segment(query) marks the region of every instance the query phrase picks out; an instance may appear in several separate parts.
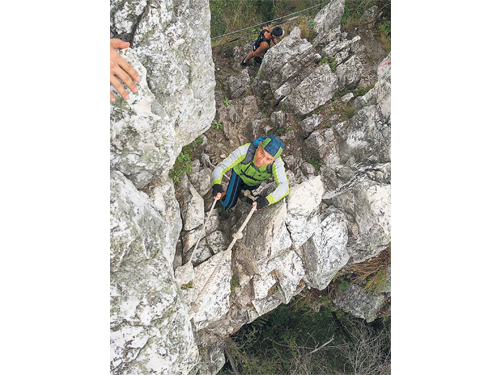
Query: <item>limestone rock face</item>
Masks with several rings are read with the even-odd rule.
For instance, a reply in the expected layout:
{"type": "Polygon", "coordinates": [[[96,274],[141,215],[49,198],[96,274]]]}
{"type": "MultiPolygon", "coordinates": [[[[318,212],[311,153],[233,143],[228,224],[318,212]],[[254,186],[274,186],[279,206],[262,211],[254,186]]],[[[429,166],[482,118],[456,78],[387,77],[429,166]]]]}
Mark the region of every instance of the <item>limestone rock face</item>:
{"type": "Polygon", "coordinates": [[[369,292],[363,291],[362,287],[356,284],[352,283],[343,291],[339,291],[338,296],[334,299],[334,304],[341,309],[350,313],[359,318],[363,318],[368,322],[375,320],[377,312],[382,305],[384,300],[384,296],[379,294],[380,295],[373,294],[369,292]]]}
{"type": "Polygon", "coordinates": [[[210,15],[208,2],[204,0],[196,0],[188,2],[173,0],[165,2],[158,0],[147,2],[140,0],[112,0],[110,4],[111,28],[111,36],[131,42],[131,48],[122,54],[140,74],[141,78],[138,94],[130,93],[130,101],[119,99],[111,107],[111,167],[124,173],[138,188],[142,188],[150,182],[152,178],[171,168],[180,149],[209,127],[215,114],[214,90],[215,85],[214,72],[210,42],[210,15]]]}
{"type": "Polygon", "coordinates": [[[192,167],[191,172],[189,176],[188,175],[189,180],[201,197],[205,195],[211,190],[211,170],[203,165],[199,160],[195,160],[191,163],[192,167]]]}
{"type": "Polygon", "coordinates": [[[136,52],[130,48],[121,53],[138,72],[142,78],[139,84],[139,90],[137,94],[130,94],[130,100],[126,101],[120,98],[115,94],[117,104],[111,105],[110,115],[111,133],[110,143],[111,149],[111,168],[122,172],[140,189],[147,185],[154,177],[160,175],[164,170],[168,170],[175,163],[175,129],[174,124],[151,111],[151,106],[154,101],[154,97],[147,85],[148,76],[145,67],[140,63],[136,52]]]}
{"type": "Polygon", "coordinates": [[[357,86],[361,78],[363,71],[363,66],[361,62],[358,57],[353,56],[344,63],[338,66],[336,70],[338,77],[338,86],[339,90],[346,88],[353,89],[357,86]]]}
{"type": "Polygon", "coordinates": [[[305,39],[300,39],[300,28],[294,28],[291,33],[284,38],[279,43],[268,50],[257,74],[257,78],[268,82],[275,98],[278,101],[291,93],[306,77],[310,75],[316,66],[314,63],[315,53],[310,42],[305,39]]]}
{"type": "Polygon", "coordinates": [[[319,126],[323,119],[323,117],[324,116],[315,114],[303,120],[299,123],[299,128],[304,139],[308,137],[316,128],[318,126],[319,126]]]}
{"type": "Polygon", "coordinates": [[[303,245],[302,250],[306,271],[306,282],[311,286],[320,290],[324,289],[330,282],[338,271],[346,264],[349,259],[349,255],[347,251],[348,232],[347,227],[347,221],[344,214],[340,211],[336,210],[324,219],[307,242],[303,245]]]}
{"type": "Polygon", "coordinates": [[[351,235],[349,239],[348,250],[354,262],[357,263],[376,256],[388,246],[391,236],[391,184],[376,183],[368,178],[364,178],[351,189],[333,198],[333,204],[348,215],[351,227],[351,235]]]}
{"type": "Polygon", "coordinates": [[[241,73],[237,76],[231,76],[227,79],[226,84],[228,88],[231,100],[240,97],[244,93],[246,89],[250,84],[250,77],[247,69],[243,69],[241,73]]]}
{"type": "Polygon", "coordinates": [[[337,153],[337,149],[334,131],[330,128],[326,128],[319,130],[315,131],[305,140],[304,145],[305,149],[308,153],[309,156],[318,159],[324,159],[328,154],[333,153],[337,153]]]}
{"type": "Polygon", "coordinates": [[[340,36],[340,25],[344,10],[345,0],[333,0],[318,12],[314,20],[314,28],[317,33],[313,43],[315,46],[319,44],[326,44],[334,40],[337,40],[340,36]]]}
{"type": "Polygon", "coordinates": [[[339,88],[338,83],[338,78],[331,70],[330,66],[327,64],[323,64],[315,69],[312,73],[297,86],[294,91],[281,102],[284,107],[289,109],[296,114],[304,115],[322,105],[332,98],[335,91],[339,88]]]}
{"type": "Polygon", "coordinates": [[[285,222],[285,218],[287,214],[287,206],[285,200],[279,202],[269,206],[262,210],[254,213],[246,228],[246,234],[244,244],[248,252],[247,258],[253,260],[254,267],[261,275],[272,271],[275,267],[270,261],[276,259],[286,251],[292,244],[290,237],[286,229],[285,222]]]}
{"type": "Polygon", "coordinates": [[[251,121],[260,117],[260,111],[255,96],[248,96],[241,99],[231,100],[227,106],[223,104],[217,107],[218,117],[225,129],[223,129],[225,136],[231,140],[231,147],[236,148],[245,143],[245,141],[252,138],[253,134],[252,130],[242,126],[242,123],[250,123],[251,121]],[[232,141],[236,139],[236,142],[232,141]]]}
{"type": "Polygon", "coordinates": [[[324,191],[324,187],[320,175],[313,178],[291,188],[288,200],[288,213],[286,219],[287,228],[291,236],[294,248],[298,249],[309,238],[319,225],[319,220],[318,211],[324,191]]]}
{"type": "Polygon", "coordinates": [[[111,316],[110,320],[111,330],[111,374],[132,374],[145,372],[163,374],[171,373],[180,374],[188,374],[198,360],[199,356],[186,309],[178,296],[180,290],[175,280],[171,264],[172,244],[167,240],[170,228],[145,194],[140,192],[119,172],[111,172],[111,294],[110,298],[111,316]]]}

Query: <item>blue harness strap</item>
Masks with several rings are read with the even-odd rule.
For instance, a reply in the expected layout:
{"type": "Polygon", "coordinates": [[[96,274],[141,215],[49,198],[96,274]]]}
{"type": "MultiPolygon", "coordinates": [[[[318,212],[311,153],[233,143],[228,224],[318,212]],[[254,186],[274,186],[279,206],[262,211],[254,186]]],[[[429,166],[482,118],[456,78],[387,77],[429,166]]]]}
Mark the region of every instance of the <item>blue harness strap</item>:
{"type": "Polygon", "coordinates": [[[233,207],[236,203],[241,189],[242,181],[239,175],[232,170],[231,178],[227,188],[226,194],[224,198],[221,202],[222,206],[227,210],[233,207]]]}

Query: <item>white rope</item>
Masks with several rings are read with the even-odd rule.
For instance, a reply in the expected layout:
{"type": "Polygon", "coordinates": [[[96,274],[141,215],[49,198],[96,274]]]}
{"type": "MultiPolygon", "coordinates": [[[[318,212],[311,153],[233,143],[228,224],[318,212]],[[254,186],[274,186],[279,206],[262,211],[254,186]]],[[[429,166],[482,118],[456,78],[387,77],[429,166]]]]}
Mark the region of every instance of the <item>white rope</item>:
{"type": "Polygon", "coordinates": [[[194,249],[187,263],[190,263],[192,260],[196,250],[203,235],[206,225],[208,222],[211,216],[216,203],[219,199],[217,196],[216,198],[215,198],[208,216],[204,223],[203,227],[200,233],[200,235],[197,241],[194,249]]]}
{"type": "Polygon", "coordinates": [[[231,255],[232,248],[237,240],[242,238],[242,232],[245,227],[253,214],[257,208],[256,202],[254,203],[252,208],[244,222],[241,226],[239,230],[233,235],[233,240],[229,246],[224,252],[212,273],[205,284],[202,289],[198,294],[197,298],[192,304],[194,311],[197,312],[199,307],[199,302],[205,293],[209,286],[211,286],[216,273],[221,265],[228,255],[231,255]]]}
{"type": "Polygon", "coordinates": [[[235,31],[225,34],[210,38],[213,39],[217,39],[227,35],[229,35],[255,27],[270,23],[274,21],[283,19],[289,16],[297,14],[319,6],[322,5],[326,4],[326,1],[325,3],[321,3],[316,5],[297,12],[292,13],[272,20],[266,21],[265,22],[250,26],[240,30],[235,31]]]}

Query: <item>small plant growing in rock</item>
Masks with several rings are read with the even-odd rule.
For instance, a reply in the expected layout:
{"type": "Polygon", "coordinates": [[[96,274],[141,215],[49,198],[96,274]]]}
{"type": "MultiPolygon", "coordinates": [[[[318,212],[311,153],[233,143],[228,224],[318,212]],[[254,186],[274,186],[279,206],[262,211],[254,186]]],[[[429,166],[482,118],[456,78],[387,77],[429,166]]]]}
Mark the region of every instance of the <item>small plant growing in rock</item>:
{"type": "Polygon", "coordinates": [[[223,101],[223,102],[225,106],[229,105],[229,99],[228,98],[224,98],[223,101]]]}
{"type": "Polygon", "coordinates": [[[223,130],[224,128],[224,127],[220,120],[214,120],[214,122],[212,124],[212,128],[216,130],[223,130]]]}
{"type": "Polygon", "coordinates": [[[193,288],[193,281],[190,281],[190,282],[186,284],[182,284],[181,287],[181,289],[186,290],[184,289],[193,288]]]}
{"type": "Polygon", "coordinates": [[[336,65],[336,61],[334,57],[325,57],[317,64],[320,66],[326,63],[327,64],[328,64],[332,72],[335,71],[336,65]]]}
{"type": "Polygon", "coordinates": [[[230,281],[230,286],[231,292],[234,292],[237,287],[239,287],[239,284],[237,280],[233,277],[232,277],[230,281]]]}
{"type": "Polygon", "coordinates": [[[177,158],[173,167],[169,172],[168,176],[173,179],[174,183],[176,184],[180,183],[180,177],[183,173],[190,174],[191,168],[192,168],[191,161],[190,153],[192,150],[192,144],[184,147],[181,152],[177,158]]]}
{"type": "Polygon", "coordinates": [[[349,285],[349,282],[347,280],[343,280],[340,284],[338,289],[342,291],[347,289],[349,285]]]}
{"type": "Polygon", "coordinates": [[[203,142],[203,140],[201,136],[198,136],[195,140],[195,141],[197,145],[201,145],[203,142]]]}

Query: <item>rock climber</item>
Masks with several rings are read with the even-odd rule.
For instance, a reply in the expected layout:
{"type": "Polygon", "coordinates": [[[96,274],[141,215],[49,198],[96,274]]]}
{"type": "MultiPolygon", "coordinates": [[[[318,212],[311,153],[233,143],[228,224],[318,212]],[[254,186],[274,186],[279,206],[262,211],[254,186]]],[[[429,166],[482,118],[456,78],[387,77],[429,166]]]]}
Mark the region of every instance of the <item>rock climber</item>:
{"type": "Polygon", "coordinates": [[[264,55],[271,46],[271,40],[276,45],[284,34],[284,30],[279,26],[274,27],[272,31],[266,25],[260,33],[257,40],[254,43],[253,47],[253,51],[244,58],[243,59],[240,64],[243,66],[247,65],[248,60],[254,58],[257,63],[261,63],[264,55]]]}
{"type": "MultiPolygon", "coordinates": [[[[129,96],[121,82],[127,86],[134,93],[139,90],[133,80],[137,82],[140,80],[139,74],[137,72],[116,50],[117,49],[129,48],[130,43],[114,38],[110,39],[110,83],[125,100],[129,100],[129,96]]],[[[112,92],[110,92],[110,101],[114,102],[115,98],[112,92]]]]}
{"type": "Polygon", "coordinates": [[[284,144],[279,138],[274,135],[270,135],[259,138],[252,142],[241,146],[234,151],[215,168],[212,174],[212,194],[214,198],[224,198],[221,202],[222,206],[227,210],[236,205],[238,197],[242,200],[251,203],[240,191],[245,190],[252,191],[259,187],[262,182],[273,176],[277,186],[276,189],[266,196],[257,196],[255,202],[259,211],[266,206],[277,202],[289,194],[289,186],[285,171],[284,164],[281,158],[281,154],[284,148],[284,144]],[[223,176],[229,169],[232,169],[231,177],[225,194],[221,183],[223,176]]]}

